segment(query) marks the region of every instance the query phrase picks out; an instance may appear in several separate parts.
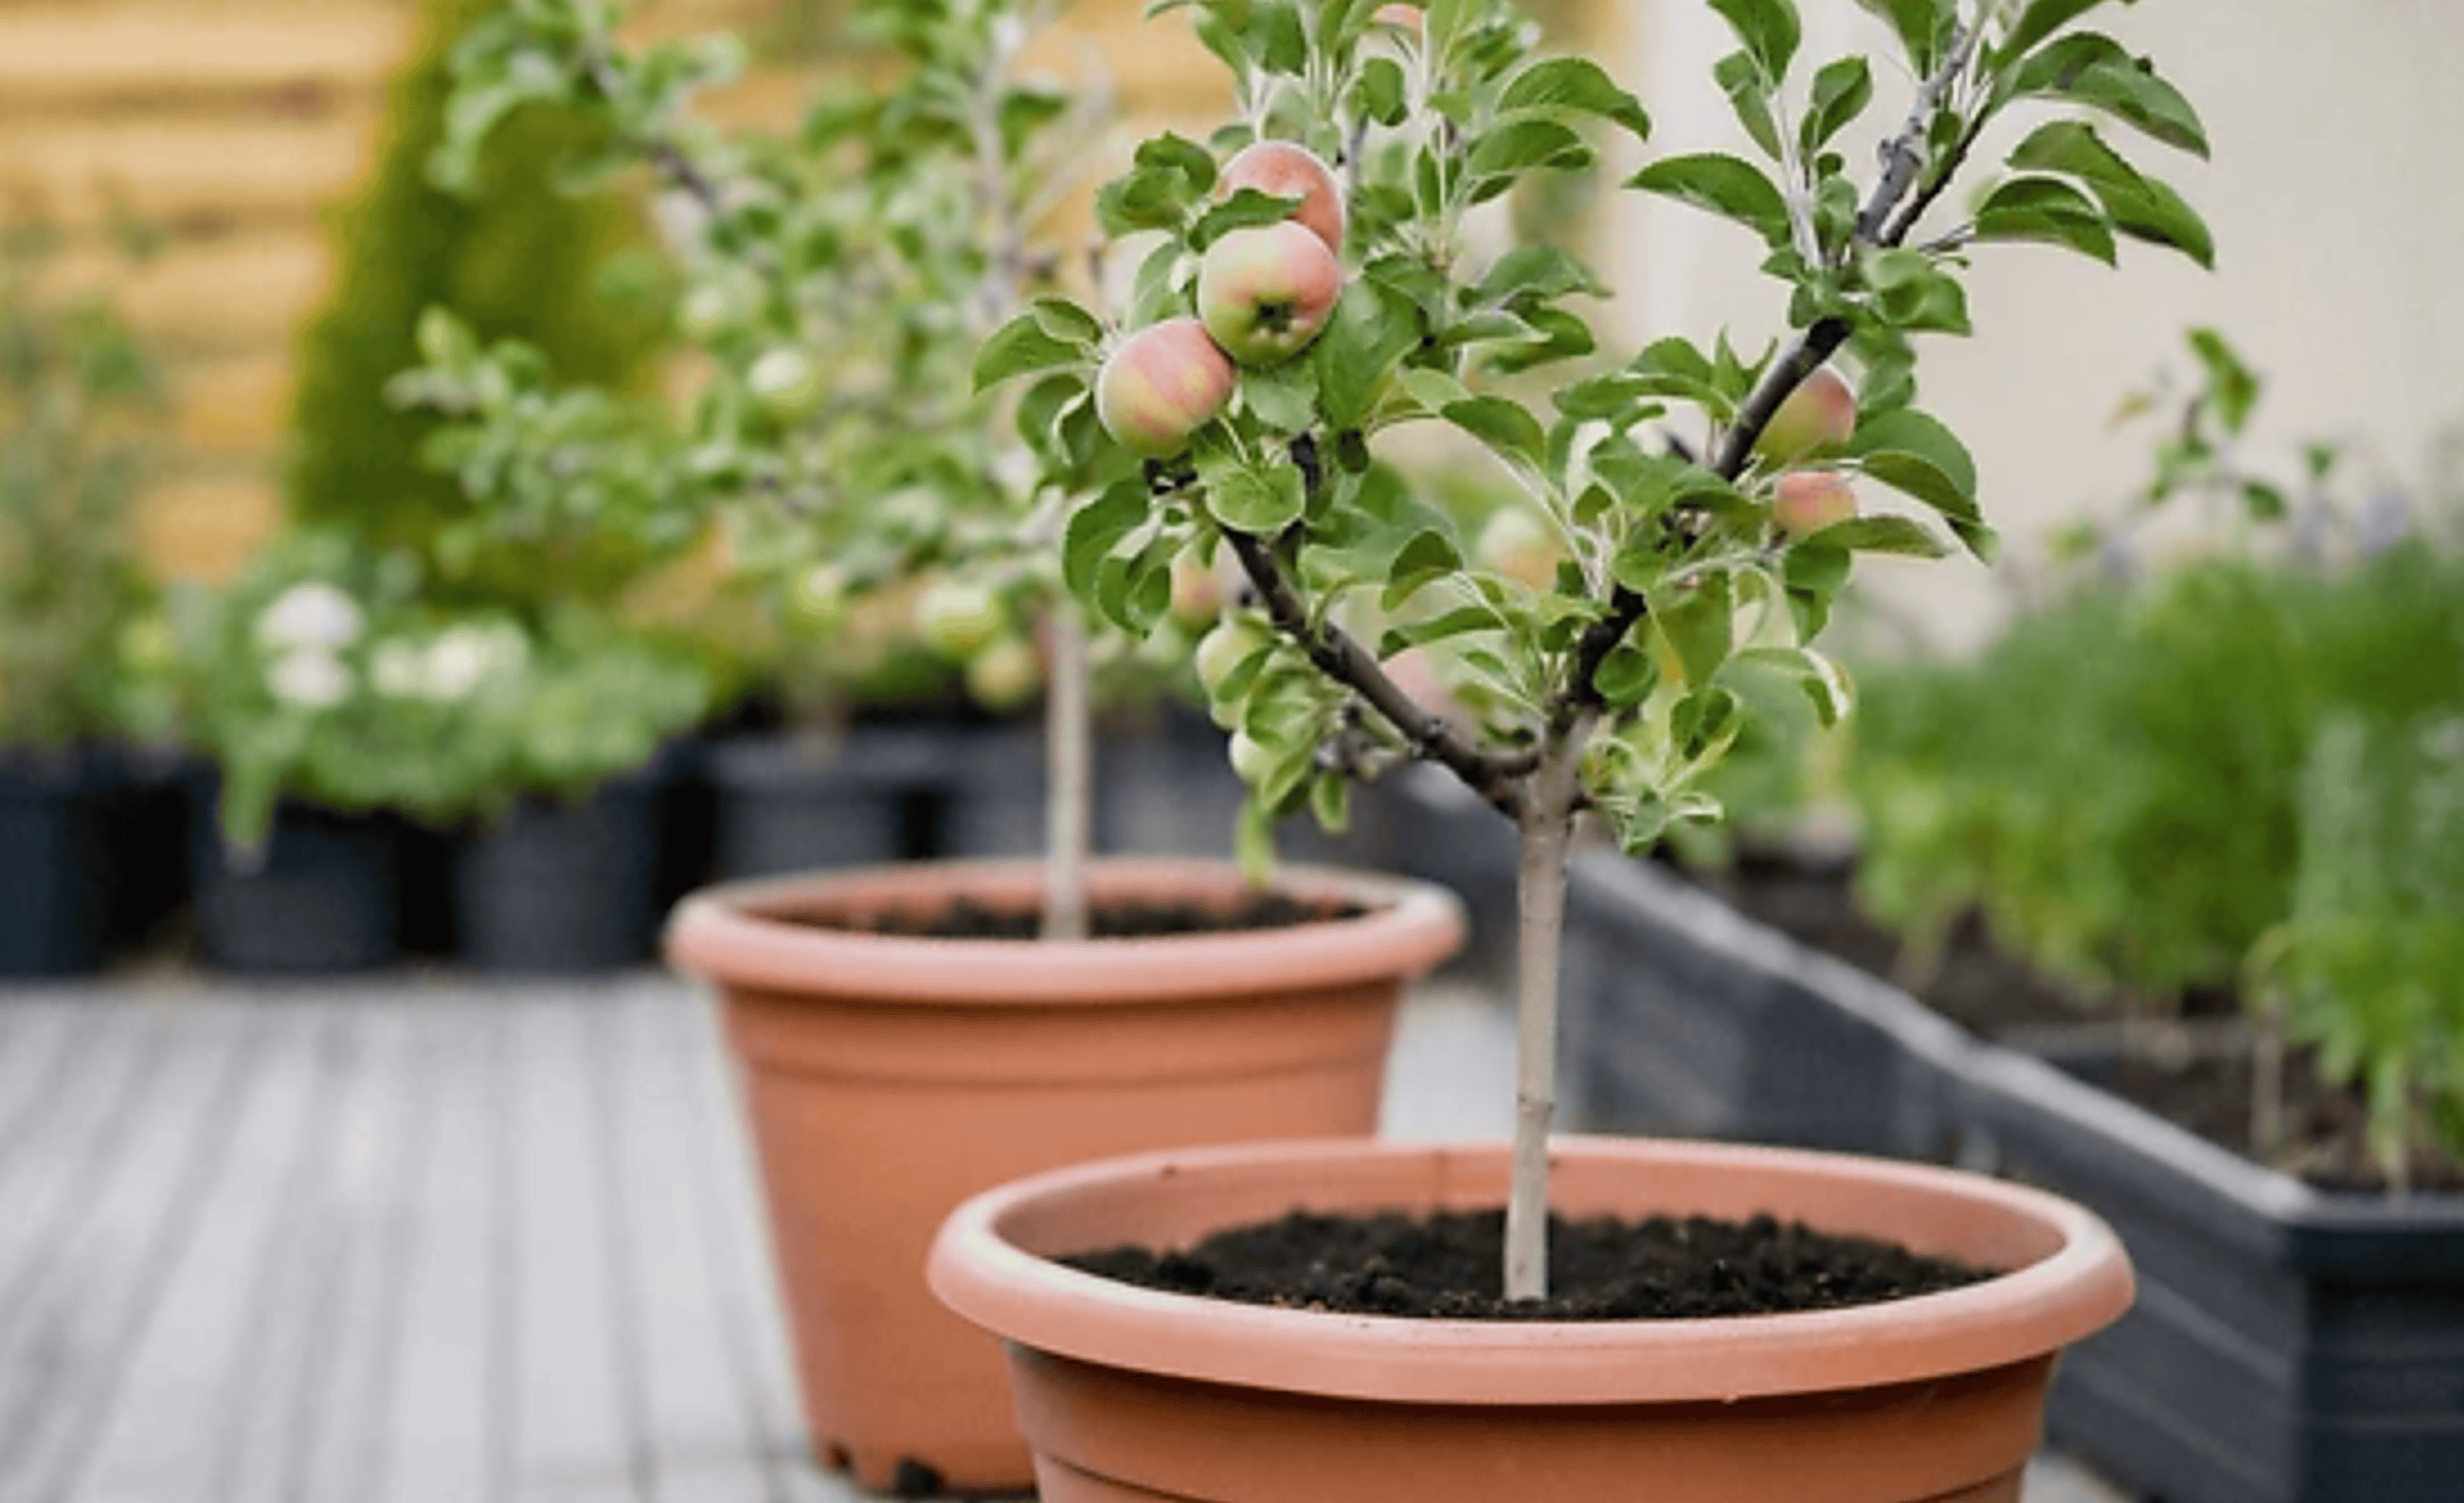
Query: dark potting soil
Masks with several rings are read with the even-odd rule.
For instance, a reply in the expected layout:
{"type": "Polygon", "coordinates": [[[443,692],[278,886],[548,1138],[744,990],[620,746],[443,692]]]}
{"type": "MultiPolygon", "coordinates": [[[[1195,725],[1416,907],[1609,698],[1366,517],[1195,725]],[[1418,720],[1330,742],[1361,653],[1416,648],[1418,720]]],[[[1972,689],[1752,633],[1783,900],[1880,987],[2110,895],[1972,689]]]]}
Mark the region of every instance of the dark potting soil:
{"type": "Polygon", "coordinates": [[[1550,1298],[1511,1303],[1502,1299],[1502,1210],[1422,1214],[1391,1212],[1340,1216],[1296,1211],[1270,1222],[1219,1232],[1188,1250],[1106,1249],[1061,1260],[1071,1267],[1140,1286],[1251,1304],[1351,1313],[1422,1318],[1588,1321],[1691,1318],[1812,1311],[1870,1304],[1964,1286],[1992,1274],[1883,1242],[1829,1235],[1764,1215],[1738,1222],[1698,1217],[1550,1219],[1550,1298]]]}
{"type": "MultiPolygon", "coordinates": [[[[1305,902],[1281,893],[1248,894],[1230,906],[1186,903],[1099,902],[1089,914],[1091,936],[1106,939],[1139,938],[1272,930],[1357,917],[1367,910],[1348,903],[1305,902]]],[[[1029,940],[1038,937],[1041,914],[1034,907],[997,907],[962,897],[936,909],[879,913],[856,923],[822,915],[797,919],[811,926],[907,937],[970,939],[1029,940]]]]}
{"type": "MultiPolygon", "coordinates": [[[[1865,914],[1855,900],[1853,867],[1845,862],[1806,863],[1781,853],[1752,852],[1726,870],[1684,874],[1746,913],[1806,944],[1902,986],[1938,1012],[1982,1035],[2027,1049],[2218,1144],[2327,1190],[2378,1193],[2389,1184],[2369,1152],[2366,1105],[2359,1088],[2325,1080],[2313,1048],[2288,1050],[2281,1079],[2284,1129],[2281,1142],[2263,1148],[2254,1141],[2252,1093],[2258,1034],[2236,993],[2224,988],[2194,990],[2161,1009],[2143,1001],[2092,993],[2046,977],[1999,947],[1983,917],[1969,912],[1953,925],[1939,955],[1920,969],[1897,935],[1865,914]]],[[[2425,1143],[2408,1165],[2415,1190],[2464,1192],[2464,1163],[2425,1143]]]]}

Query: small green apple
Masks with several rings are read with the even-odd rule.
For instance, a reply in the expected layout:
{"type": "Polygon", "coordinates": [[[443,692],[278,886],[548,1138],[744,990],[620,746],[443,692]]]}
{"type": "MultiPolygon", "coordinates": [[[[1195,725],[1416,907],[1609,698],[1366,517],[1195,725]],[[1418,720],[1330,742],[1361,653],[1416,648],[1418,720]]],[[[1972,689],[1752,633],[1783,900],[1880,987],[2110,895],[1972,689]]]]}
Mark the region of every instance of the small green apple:
{"type": "Polygon", "coordinates": [[[1208,334],[1238,364],[1252,368],[1270,367],[1294,357],[1313,343],[1333,312],[1341,290],[1342,270],[1333,251],[1310,230],[1293,219],[1231,231],[1214,242],[1201,258],[1196,292],[1198,313],[1208,334]]]}
{"type": "Polygon", "coordinates": [[[778,345],[762,352],[746,371],[746,386],[759,404],[775,417],[791,421],[808,415],[818,406],[823,391],[822,376],[808,353],[792,345],[778,345]]]}
{"type": "Polygon", "coordinates": [[[1267,625],[1248,613],[1227,615],[1197,644],[1194,662],[1200,680],[1212,700],[1240,665],[1270,646],[1274,637],[1267,625]]]}
{"type": "Polygon", "coordinates": [[[916,602],[916,627],[925,645],[936,653],[952,662],[967,662],[988,650],[1008,631],[1007,615],[998,594],[988,585],[968,578],[949,577],[935,582],[922,593],[916,602]]]}
{"type": "Polygon", "coordinates": [[[1036,647],[1022,635],[1006,634],[966,661],[962,677],[969,697],[982,707],[998,713],[1017,709],[1034,698],[1043,681],[1043,665],[1036,647]]]}

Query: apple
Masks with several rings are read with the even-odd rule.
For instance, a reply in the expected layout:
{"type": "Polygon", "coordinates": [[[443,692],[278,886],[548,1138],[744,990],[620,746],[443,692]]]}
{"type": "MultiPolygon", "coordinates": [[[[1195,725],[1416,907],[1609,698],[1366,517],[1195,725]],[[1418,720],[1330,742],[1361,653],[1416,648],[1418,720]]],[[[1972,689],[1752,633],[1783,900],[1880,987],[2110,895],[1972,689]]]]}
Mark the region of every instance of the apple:
{"type": "Polygon", "coordinates": [[[1227,753],[1231,766],[1244,783],[1253,788],[1259,786],[1275,768],[1276,758],[1270,751],[1245,731],[1236,730],[1229,736],[1227,753]]]}
{"type": "Polygon", "coordinates": [[[1218,571],[1202,561],[1196,548],[1175,555],[1170,570],[1169,616],[1194,632],[1205,629],[1218,618],[1227,597],[1218,571]]]}
{"type": "Polygon", "coordinates": [[[1241,150],[1226,164],[1219,177],[1218,191],[1227,198],[1247,188],[1275,196],[1302,200],[1291,217],[1319,238],[1330,251],[1341,252],[1347,224],[1347,208],[1341,183],[1329,166],[1306,147],[1285,140],[1259,140],[1241,150]]]}
{"type": "Polygon", "coordinates": [[[963,670],[963,680],[970,699],[983,707],[999,713],[1016,709],[1032,699],[1042,684],[1043,671],[1040,656],[1033,643],[1017,634],[1007,634],[967,660],[963,670]]]}
{"type": "Polygon", "coordinates": [[[948,661],[965,662],[991,648],[1007,631],[1006,614],[997,592],[981,582],[961,578],[945,578],[933,584],[916,599],[916,626],[926,646],[948,661]]]}
{"type": "Polygon", "coordinates": [[[1230,231],[1209,247],[1200,263],[1196,293],[1198,312],[1207,333],[1236,363],[1251,368],[1277,365],[1305,349],[1318,336],[1333,311],[1341,290],[1342,270],[1335,255],[1316,234],[1294,219],[1230,231]]]}
{"type": "Polygon", "coordinates": [[[1222,685],[1240,665],[1271,645],[1272,635],[1268,626],[1248,615],[1230,615],[1222,619],[1198,644],[1194,653],[1194,665],[1200,680],[1211,699],[1219,694],[1222,685]]]}
{"type": "Polygon", "coordinates": [[[1784,399],[1757,441],[1755,453],[1774,467],[1790,465],[1817,451],[1835,448],[1848,442],[1856,427],[1858,410],[1855,393],[1836,372],[1826,367],[1815,369],[1784,399]]]}
{"type": "Polygon", "coordinates": [[[1096,411],[1104,429],[1124,448],[1142,458],[1165,459],[1185,450],[1192,436],[1215,419],[1229,401],[1237,383],[1237,370],[1198,319],[1184,317],[1164,320],[1127,338],[1104,362],[1095,383],[1096,411]]]}
{"type": "Polygon", "coordinates": [[[811,360],[802,349],[789,345],[773,346],[756,359],[746,373],[746,385],[759,404],[776,417],[788,421],[808,415],[818,404],[823,391],[821,374],[811,360]]]}
{"type": "Polygon", "coordinates": [[[1475,561],[1484,568],[1540,592],[1554,588],[1559,562],[1567,556],[1564,543],[1550,527],[1522,508],[1508,504],[1490,514],[1474,545],[1475,561]]]}
{"type": "Polygon", "coordinates": [[[1848,480],[1838,472],[1822,471],[1791,471],[1779,478],[1772,506],[1773,521],[1784,535],[1799,539],[1858,516],[1858,502],[1848,480]]]}

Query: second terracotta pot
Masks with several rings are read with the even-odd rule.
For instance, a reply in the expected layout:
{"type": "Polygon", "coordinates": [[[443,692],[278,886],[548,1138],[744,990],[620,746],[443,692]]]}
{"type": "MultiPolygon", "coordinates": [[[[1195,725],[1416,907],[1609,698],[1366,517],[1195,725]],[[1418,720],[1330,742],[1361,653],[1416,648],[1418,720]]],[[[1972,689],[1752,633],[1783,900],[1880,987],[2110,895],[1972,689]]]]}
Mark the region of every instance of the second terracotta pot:
{"type": "MultiPolygon", "coordinates": [[[[1354,904],[1359,916],[1280,930],[1069,944],[893,937],[846,930],[883,912],[930,912],[962,896],[991,907],[1032,908],[1041,895],[1040,862],[913,864],[721,886],[688,898],[672,922],[666,950],[675,965],[717,982],[756,1140],[814,1454],[872,1489],[1023,1490],[1033,1467],[1015,1427],[997,1343],[938,1306],[924,1284],[923,1263],[935,1228],[955,1205],[985,1187],[1052,1166],[1142,1149],[1241,1138],[1370,1134],[1375,1128],[1394,1017],[1404,983],[1452,953],[1463,930],[1458,904],[1438,888],[1383,878],[1288,868],[1275,887],[1304,901],[1354,904]]],[[[1229,907],[1245,886],[1225,862],[1153,860],[1098,863],[1094,896],[1229,907]]]]}
{"type": "Polygon", "coordinates": [[[2089,1212],[2054,1197],[1969,1175],[1881,1160],[1722,1145],[1570,1138],[1555,1144],[1553,1205],[1563,1214],[1774,1214],[2009,1271],[1975,1286],[1887,1304],[1782,1316],[1591,1323],[1413,1320],[1241,1305],[1136,1287],[1071,1270],[1053,1258],[1125,1242],[1164,1248],[1294,1210],[1471,1210],[1502,1203],[1509,1156],[1502,1145],[1257,1144],[1156,1154],[1055,1171],[978,1196],[953,1215],[936,1243],[930,1276],[944,1301],[1010,1342],[1021,1422],[1036,1449],[1041,1503],[2016,1503],[2059,1350],[2117,1318],[2132,1298],[2129,1266],[2112,1232],[2089,1212]]]}

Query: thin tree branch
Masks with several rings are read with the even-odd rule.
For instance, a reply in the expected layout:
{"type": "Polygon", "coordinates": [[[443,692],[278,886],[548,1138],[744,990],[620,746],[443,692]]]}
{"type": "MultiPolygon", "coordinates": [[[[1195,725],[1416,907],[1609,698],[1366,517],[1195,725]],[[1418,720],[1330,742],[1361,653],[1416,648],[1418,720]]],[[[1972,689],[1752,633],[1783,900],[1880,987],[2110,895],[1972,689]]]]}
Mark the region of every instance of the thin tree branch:
{"type": "Polygon", "coordinates": [[[1228,528],[1224,534],[1266,611],[1279,629],[1298,644],[1319,670],[1349,689],[1386,720],[1419,756],[1445,765],[1492,806],[1520,821],[1525,802],[1519,780],[1537,765],[1534,756],[1499,756],[1482,752],[1448,722],[1422,706],[1385,673],[1371,651],[1333,623],[1316,622],[1268,543],[1228,528]]]}

